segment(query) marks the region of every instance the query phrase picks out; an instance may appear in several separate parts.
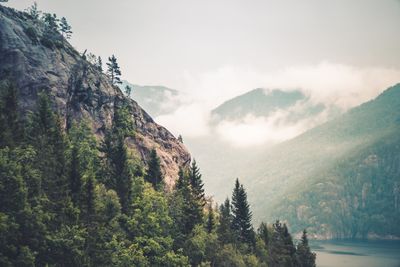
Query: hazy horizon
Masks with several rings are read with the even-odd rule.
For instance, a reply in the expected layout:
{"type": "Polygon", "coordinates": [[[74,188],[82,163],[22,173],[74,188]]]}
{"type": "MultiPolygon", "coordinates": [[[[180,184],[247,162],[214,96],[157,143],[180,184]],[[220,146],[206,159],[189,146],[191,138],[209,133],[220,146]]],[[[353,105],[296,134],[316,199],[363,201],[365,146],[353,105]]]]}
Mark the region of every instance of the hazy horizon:
{"type": "MultiPolygon", "coordinates": [[[[345,111],[375,97],[386,88],[400,81],[400,35],[397,30],[400,23],[400,0],[373,1],[291,1],[252,1],[251,5],[242,1],[127,1],[116,1],[111,4],[105,1],[61,1],[37,0],[39,10],[67,17],[74,33],[71,42],[80,52],[85,50],[101,56],[104,62],[112,53],[117,56],[122,72],[122,78],[134,84],[147,85],[162,85],[184,92],[181,106],[171,114],[164,114],[154,119],[174,133],[189,137],[197,137],[211,134],[209,111],[225,101],[255,88],[279,88],[285,90],[299,89],[315,102],[337,107],[345,111]]],[[[242,140],[256,140],[253,145],[262,143],[272,138],[279,140],[295,136],[319,122],[271,128],[271,119],[262,117],[250,118],[245,121],[223,124],[217,132],[223,137],[232,139],[235,145],[248,145],[242,140]],[[277,132],[279,136],[267,135],[272,131],[277,132]],[[229,136],[232,132],[237,132],[240,136],[229,136]]],[[[11,1],[5,4],[22,10],[33,4],[32,0],[11,1]]]]}

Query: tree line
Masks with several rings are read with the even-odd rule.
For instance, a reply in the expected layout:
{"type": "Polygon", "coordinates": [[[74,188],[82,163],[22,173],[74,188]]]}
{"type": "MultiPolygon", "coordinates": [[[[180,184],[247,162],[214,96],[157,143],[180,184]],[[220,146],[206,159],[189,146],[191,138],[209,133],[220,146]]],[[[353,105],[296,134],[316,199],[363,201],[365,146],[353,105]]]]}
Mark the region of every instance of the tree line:
{"type": "Polygon", "coordinates": [[[76,122],[68,129],[63,129],[61,118],[54,110],[50,95],[45,92],[38,93],[36,110],[21,117],[17,89],[10,81],[2,81],[0,87],[0,205],[0,266],[255,266],[315,266],[315,255],[310,250],[305,231],[299,244],[295,245],[286,225],[278,221],[271,225],[262,223],[255,232],[251,222],[252,215],[244,186],[236,179],[231,199],[216,208],[206,196],[199,168],[194,160],[189,168],[180,170],[173,190],[166,189],[156,147],[147,154],[147,165],[136,157],[134,151],[126,146],[126,139],[135,137],[135,128],[126,103],[116,104],[112,124],[105,132],[101,143],[96,140],[87,122],[76,122]]]}

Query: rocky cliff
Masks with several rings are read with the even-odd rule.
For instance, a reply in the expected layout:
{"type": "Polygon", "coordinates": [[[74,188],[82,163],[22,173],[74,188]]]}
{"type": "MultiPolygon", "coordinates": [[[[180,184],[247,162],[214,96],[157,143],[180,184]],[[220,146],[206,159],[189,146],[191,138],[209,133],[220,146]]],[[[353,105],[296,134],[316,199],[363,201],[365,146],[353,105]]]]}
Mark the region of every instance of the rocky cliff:
{"type": "Polygon", "coordinates": [[[107,76],[101,72],[80,55],[61,35],[57,43],[53,43],[46,39],[45,33],[46,29],[42,21],[37,20],[25,13],[16,11],[12,9],[0,6],[0,80],[8,79],[14,82],[19,89],[21,112],[25,113],[35,108],[38,92],[44,90],[49,93],[52,98],[54,107],[61,115],[64,121],[64,126],[68,127],[73,120],[79,121],[83,119],[89,122],[94,132],[99,139],[103,138],[105,128],[110,126],[115,107],[123,103],[127,104],[135,125],[135,138],[128,140],[129,146],[135,148],[140,158],[145,163],[151,149],[155,148],[161,160],[161,164],[167,185],[171,187],[176,179],[179,167],[188,165],[190,161],[190,155],[186,149],[168,130],[154,122],[152,118],[133,100],[126,98],[117,86],[112,85],[107,76]]]}

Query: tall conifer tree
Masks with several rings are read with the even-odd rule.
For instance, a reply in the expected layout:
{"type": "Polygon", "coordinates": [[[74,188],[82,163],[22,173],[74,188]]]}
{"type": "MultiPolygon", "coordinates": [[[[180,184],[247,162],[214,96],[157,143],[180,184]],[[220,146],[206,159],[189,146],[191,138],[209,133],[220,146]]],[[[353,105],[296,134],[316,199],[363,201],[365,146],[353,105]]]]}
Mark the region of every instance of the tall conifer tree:
{"type": "Polygon", "coordinates": [[[224,202],[224,203],[220,205],[219,212],[219,224],[217,229],[218,237],[221,243],[224,244],[232,243],[234,241],[234,237],[232,227],[232,222],[231,205],[229,199],[227,198],[224,202]]]}
{"type": "Polygon", "coordinates": [[[297,246],[296,255],[297,259],[297,263],[299,267],[315,267],[316,265],[315,261],[316,257],[316,254],[312,252],[309,246],[307,234],[306,228],[305,230],[304,228],[300,243],[297,246]]]}
{"type": "Polygon", "coordinates": [[[114,84],[118,84],[122,83],[120,79],[121,73],[121,71],[116,58],[113,54],[112,56],[108,58],[109,62],[107,62],[107,74],[109,75],[111,83],[114,85],[114,84]]]}
{"type": "Polygon", "coordinates": [[[160,164],[160,160],[155,149],[153,148],[150,153],[149,158],[148,165],[148,169],[145,177],[146,181],[147,181],[152,184],[153,188],[157,190],[162,190],[164,187],[163,175],[162,174],[160,164]]]}
{"type": "Polygon", "coordinates": [[[251,221],[252,217],[251,210],[250,212],[250,207],[247,200],[247,195],[243,186],[240,184],[238,179],[236,179],[235,186],[233,191],[232,200],[232,215],[233,213],[232,227],[236,234],[239,241],[247,243],[250,245],[254,245],[255,239],[254,232],[251,221]]]}
{"type": "Polygon", "coordinates": [[[189,172],[189,181],[192,188],[192,191],[196,199],[202,207],[204,207],[206,203],[205,198],[204,188],[204,184],[201,177],[200,171],[195,160],[193,160],[189,172]]]}
{"type": "Polygon", "coordinates": [[[214,211],[212,207],[212,203],[211,202],[208,208],[207,220],[206,225],[206,229],[208,233],[212,233],[215,227],[215,218],[214,211]]]}

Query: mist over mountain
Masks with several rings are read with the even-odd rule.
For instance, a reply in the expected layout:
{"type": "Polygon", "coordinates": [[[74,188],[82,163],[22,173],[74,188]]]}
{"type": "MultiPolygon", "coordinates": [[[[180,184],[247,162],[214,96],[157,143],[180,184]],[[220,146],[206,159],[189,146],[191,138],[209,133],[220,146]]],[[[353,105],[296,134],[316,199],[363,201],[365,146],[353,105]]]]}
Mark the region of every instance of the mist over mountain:
{"type": "Polygon", "coordinates": [[[0,266],[70,266],[291,267],[341,266],[396,267],[400,261],[400,74],[396,45],[400,6],[396,4],[338,3],[256,1],[249,5],[240,1],[213,2],[159,1],[126,1],[111,3],[95,1],[0,0],[0,266]]]}
{"type": "MultiPolygon", "coordinates": [[[[322,104],[315,104],[299,90],[275,90],[255,89],[225,102],[211,111],[211,135],[197,138],[189,137],[183,139],[201,166],[208,191],[219,201],[231,193],[224,185],[233,181],[237,177],[241,178],[249,188],[256,221],[280,218],[287,220],[296,232],[306,227],[318,238],[350,237],[365,237],[399,235],[399,231],[391,226],[398,218],[397,211],[393,206],[397,197],[397,166],[388,171],[388,162],[396,162],[397,139],[399,116],[399,84],[387,90],[374,100],[352,109],[342,115],[338,107],[327,107],[322,104]],[[292,126],[302,122],[309,127],[303,127],[299,137],[295,134],[282,143],[277,141],[256,146],[234,147],[220,130],[229,123],[248,123],[255,118],[272,118],[276,114],[282,114],[271,127],[271,131],[278,131],[282,125],[292,126]],[[376,172],[384,178],[379,185],[371,182],[372,177],[365,173],[376,172]],[[388,195],[375,202],[379,194],[388,195]],[[364,218],[370,215],[375,218],[370,220],[364,218]],[[370,166],[371,160],[378,165],[370,166]],[[378,230],[377,225],[383,226],[378,230]],[[336,203],[343,203],[340,207],[336,203]]],[[[233,132],[237,133],[239,128],[224,128],[225,133],[233,132]]]]}
{"type": "MultiPolygon", "coordinates": [[[[220,105],[212,111],[212,115],[216,117],[215,120],[221,121],[222,120],[232,120],[243,119],[245,116],[250,114],[256,117],[261,117],[259,116],[267,117],[276,111],[290,108],[301,102],[305,102],[309,100],[300,90],[284,91],[277,89],[272,90],[257,88],[227,101],[220,105]]],[[[296,114],[296,117],[292,116],[293,120],[298,119],[302,116],[318,114],[320,112],[324,109],[324,104],[317,104],[304,111],[309,114],[296,114]]]]}
{"type": "Polygon", "coordinates": [[[325,237],[359,237],[395,235],[399,237],[400,229],[394,226],[399,219],[398,196],[399,174],[400,168],[398,159],[400,114],[400,84],[388,89],[377,98],[351,110],[345,114],[320,126],[316,127],[293,139],[278,145],[247,162],[248,168],[239,170],[239,176],[244,178],[252,195],[251,201],[256,217],[271,220],[276,217],[286,219],[296,232],[306,226],[316,234],[325,237]]]}

